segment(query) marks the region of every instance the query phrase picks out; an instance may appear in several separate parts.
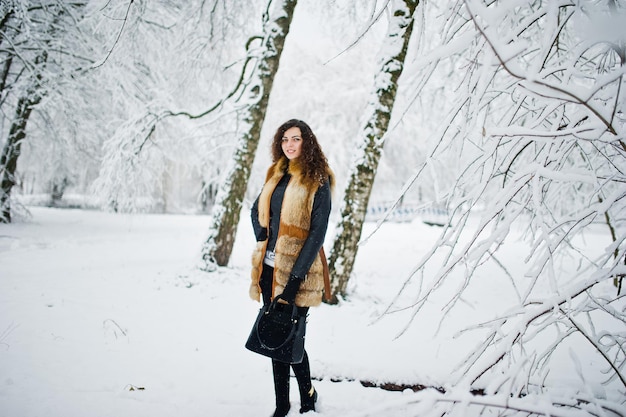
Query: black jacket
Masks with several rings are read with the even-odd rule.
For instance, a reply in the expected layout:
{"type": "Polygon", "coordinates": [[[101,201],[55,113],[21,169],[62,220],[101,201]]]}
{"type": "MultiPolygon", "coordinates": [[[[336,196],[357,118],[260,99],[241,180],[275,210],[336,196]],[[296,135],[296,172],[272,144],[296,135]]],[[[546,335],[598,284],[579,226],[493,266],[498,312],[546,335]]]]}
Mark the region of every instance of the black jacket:
{"type": "MultiPolygon", "coordinates": [[[[323,245],[328,224],[331,208],[331,192],[329,182],[325,182],[317,191],[314,198],[309,234],[292,269],[291,274],[298,278],[303,279],[310,268],[315,258],[323,245]]],[[[270,225],[269,230],[260,226],[258,218],[258,196],[253,205],[251,211],[251,218],[256,240],[261,241],[268,239],[267,251],[273,251],[276,244],[276,238],[278,234],[278,226],[280,223],[280,211],[285,190],[288,184],[290,178],[290,174],[285,174],[276,187],[272,195],[270,206],[270,225]]]]}

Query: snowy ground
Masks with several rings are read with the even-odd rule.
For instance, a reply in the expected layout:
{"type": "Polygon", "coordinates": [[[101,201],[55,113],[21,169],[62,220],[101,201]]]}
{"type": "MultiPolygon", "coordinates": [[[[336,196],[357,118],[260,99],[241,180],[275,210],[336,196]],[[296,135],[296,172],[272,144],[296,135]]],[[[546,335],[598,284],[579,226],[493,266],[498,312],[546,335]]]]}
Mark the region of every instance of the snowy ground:
{"type": "MultiPolygon", "coordinates": [[[[243,346],[259,306],[248,298],[248,265],[253,243],[251,228],[244,217],[230,267],[208,274],[194,268],[210,219],[205,216],[152,215],[119,215],[90,211],[31,208],[32,218],[0,227],[0,417],[215,416],[249,417],[271,415],[274,403],[270,361],[246,350],[243,346]]],[[[507,289],[487,277],[476,293],[483,302],[461,305],[437,332],[442,308],[434,302],[420,313],[400,338],[411,310],[379,318],[396,290],[439,231],[418,222],[385,225],[361,248],[352,285],[353,296],[339,306],[323,305],[311,311],[306,345],[320,398],[319,412],[328,416],[407,416],[405,405],[425,393],[395,392],[363,386],[360,381],[446,386],[450,374],[475,340],[475,334],[452,338],[465,325],[489,318],[508,301],[507,289]]],[[[298,415],[299,402],[296,385],[292,378],[292,416],[298,415]]],[[[573,378],[569,373],[557,372],[564,382],[573,378]]],[[[365,234],[374,227],[368,223],[365,234]]],[[[331,228],[327,244],[333,239],[331,228]]]]}

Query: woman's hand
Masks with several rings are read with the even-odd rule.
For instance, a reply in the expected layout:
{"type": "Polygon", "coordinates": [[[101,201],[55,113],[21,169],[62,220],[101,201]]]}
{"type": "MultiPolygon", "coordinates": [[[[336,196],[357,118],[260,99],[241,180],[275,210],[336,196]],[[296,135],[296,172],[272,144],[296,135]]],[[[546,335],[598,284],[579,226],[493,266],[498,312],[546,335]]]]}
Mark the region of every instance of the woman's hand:
{"type": "Polygon", "coordinates": [[[255,231],[255,235],[257,242],[263,241],[267,240],[268,236],[267,232],[267,228],[261,227],[263,228],[256,229],[255,231]]]}
{"type": "Polygon", "coordinates": [[[299,289],[300,285],[302,281],[301,279],[292,274],[291,274],[289,279],[280,297],[281,298],[290,304],[294,304],[296,295],[299,289]]]}

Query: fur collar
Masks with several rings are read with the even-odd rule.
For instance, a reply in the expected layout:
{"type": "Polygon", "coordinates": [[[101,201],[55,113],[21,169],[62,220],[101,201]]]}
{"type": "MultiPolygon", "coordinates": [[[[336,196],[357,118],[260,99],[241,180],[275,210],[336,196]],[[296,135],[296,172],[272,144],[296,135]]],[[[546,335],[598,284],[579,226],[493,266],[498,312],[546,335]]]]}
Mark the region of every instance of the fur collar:
{"type": "MultiPolygon", "coordinates": [[[[300,183],[308,188],[314,185],[317,180],[314,178],[307,177],[303,175],[304,168],[300,159],[298,158],[291,160],[284,156],[269,167],[266,177],[266,182],[273,178],[277,181],[285,174],[289,174],[293,177],[300,183]]],[[[331,190],[331,194],[334,194],[335,178],[333,171],[329,168],[327,170],[327,176],[331,190]]]]}

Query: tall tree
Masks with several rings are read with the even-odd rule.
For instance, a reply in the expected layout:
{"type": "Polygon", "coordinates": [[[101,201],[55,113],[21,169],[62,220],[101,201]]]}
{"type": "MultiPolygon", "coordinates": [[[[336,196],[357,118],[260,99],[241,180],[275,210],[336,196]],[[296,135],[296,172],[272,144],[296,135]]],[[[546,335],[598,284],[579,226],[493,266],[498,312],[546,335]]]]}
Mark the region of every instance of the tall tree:
{"type": "Polygon", "coordinates": [[[63,67],[58,61],[63,59],[52,60],[50,51],[55,51],[54,56],[72,55],[58,40],[65,31],[67,26],[75,24],[87,2],[83,1],[76,1],[69,4],[60,3],[10,4],[6,6],[0,26],[2,33],[0,40],[0,53],[4,61],[0,93],[3,114],[13,114],[0,158],[0,222],[11,222],[11,192],[16,182],[16,170],[23,142],[26,138],[26,130],[34,108],[49,91],[56,75],[54,71],[63,72],[63,67]]]}
{"type": "Polygon", "coordinates": [[[359,141],[349,174],[349,178],[340,212],[341,216],[329,260],[333,298],[330,302],[336,304],[338,295],[345,295],[347,286],[354,264],[367,208],[394,105],[398,88],[398,82],[403,70],[414,23],[414,13],[418,5],[419,0],[393,0],[387,3],[389,23],[379,59],[380,69],[375,78],[370,100],[365,117],[366,121],[359,134],[359,141]]]}
{"type": "MultiPolygon", "coordinates": [[[[16,174],[17,164],[21,151],[23,141],[26,137],[26,129],[34,106],[40,102],[42,97],[41,93],[34,84],[32,87],[27,89],[25,95],[18,100],[13,121],[9,130],[9,134],[3,147],[0,157],[0,223],[11,223],[11,192],[16,183],[16,174]]],[[[45,61],[45,53],[41,58],[45,61]]]]}
{"type": "Polygon", "coordinates": [[[212,211],[212,223],[205,243],[202,248],[202,269],[210,270],[218,266],[228,265],[235,239],[244,197],[258,145],[272,87],[278,68],[285,41],[288,34],[297,0],[282,0],[270,11],[266,15],[263,29],[264,33],[258,53],[257,61],[252,71],[251,81],[243,94],[246,98],[245,106],[241,111],[239,134],[233,160],[225,175],[225,179],[217,193],[216,202],[212,211]]]}

